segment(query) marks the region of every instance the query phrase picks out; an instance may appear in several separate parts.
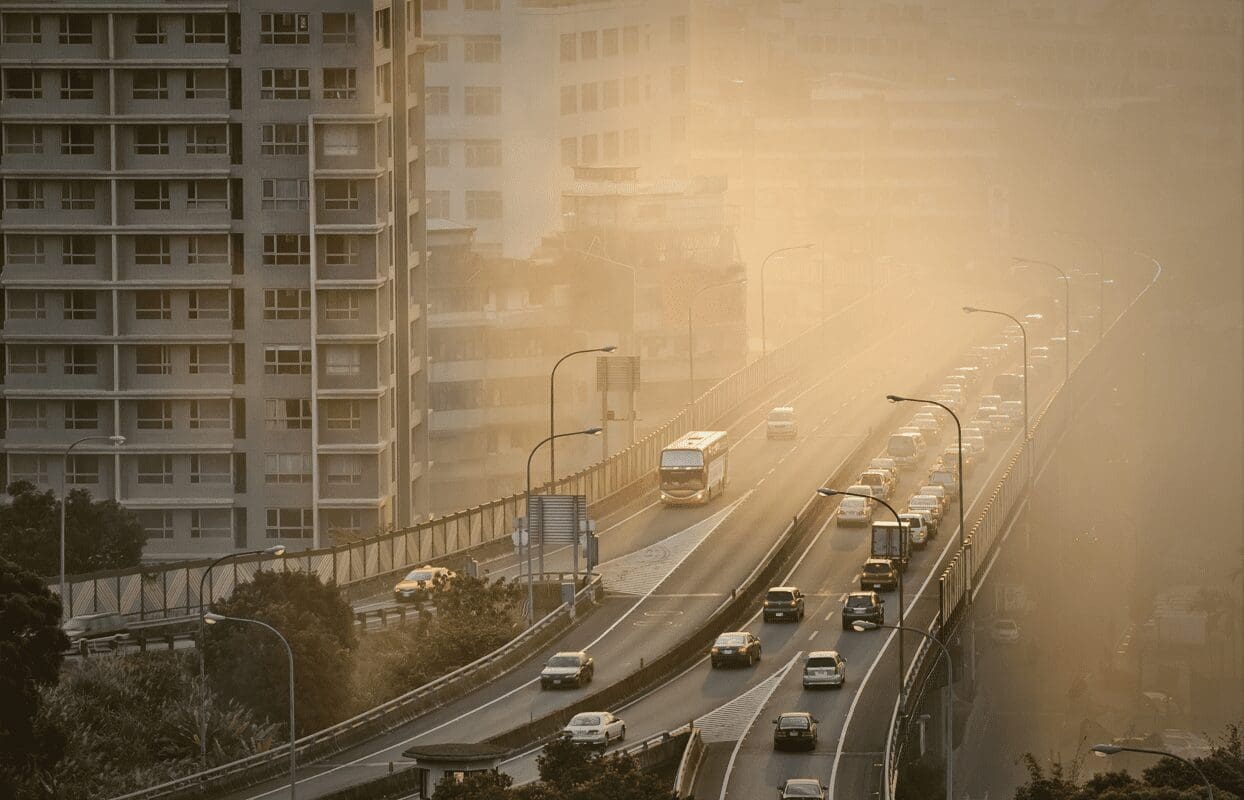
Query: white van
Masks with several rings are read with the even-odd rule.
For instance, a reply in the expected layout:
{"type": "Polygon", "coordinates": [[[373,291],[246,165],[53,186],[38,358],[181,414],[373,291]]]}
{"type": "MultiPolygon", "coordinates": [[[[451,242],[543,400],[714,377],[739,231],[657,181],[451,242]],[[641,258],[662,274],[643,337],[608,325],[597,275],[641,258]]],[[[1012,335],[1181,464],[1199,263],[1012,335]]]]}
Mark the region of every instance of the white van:
{"type": "Polygon", "coordinates": [[[905,433],[896,433],[890,437],[887,446],[887,455],[895,460],[900,467],[911,467],[916,464],[921,453],[920,440],[915,436],[905,433]]]}
{"type": "Polygon", "coordinates": [[[795,438],[797,434],[797,426],[793,406],[780,406],[772,409],[768,415],[766,425],[766,433],[768,439],[783,438],[795,438]]]}

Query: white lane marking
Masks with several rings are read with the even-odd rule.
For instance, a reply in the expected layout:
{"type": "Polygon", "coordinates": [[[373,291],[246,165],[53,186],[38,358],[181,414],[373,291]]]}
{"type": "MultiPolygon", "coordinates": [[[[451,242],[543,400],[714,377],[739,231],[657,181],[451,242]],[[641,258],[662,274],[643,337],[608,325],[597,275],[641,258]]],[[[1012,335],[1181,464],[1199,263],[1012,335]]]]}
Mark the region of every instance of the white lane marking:
{"type": "MultiPolygon", "coordinates": [[[[799,650],[781,670],[769,679],[772,683],[764,694],[764,700],[757,704],[733,749],[726,768],[719,800],[725,800],[731,775],[740,749],[750,730],[781,682],[804,652],[799,650]]],[[[765,685],[761,683],[757,688],[765,685]]]]}
{"type": "MultiPolygon", "coordinates": [[[[382,748],[354,760],[296,781],[297,784],[319,779],[328,774],[350,766],[366,762],[386,752],[398,749],[403,749],[411,743],[428,735],[460,722],[476,713],[503,701],[539,683],[539,678],[534,678],[497,697],[442,723],[408,738],[397,744],[382,748]]],[[[666,577],[673,574],[678,568],[725,520],[733,510],[743,503],[751,495],[751,490],[728,508],[719,513],[720,518],[710,531],[696,545],[681,556],[670,568],[666,577]]],[[[583,649],[589,650],[625,621],[644,603],[660,584],[659,583],[642,596],[622,615],[583,649]]],[[[260,794],[250,796],[247,800],[256,800],[285,792],[288,786],[282,786],[260,794]]]]}
{"type": "Polygon", "coordinates": [[[632,553],[601,563],[597,569],[607,590],[631,594],[649,594],[668,577],[671,571],[671,563],[680,563],[685,554],[695,550],[744,500],[746,495],[732,504],[710,516],[669,537],[632,553]]]}
{"type": "Polygon", "coordinates": [[[819,630],[816,630],[809,635],[808,640],[810,641],[816,637],[820,632],[819,630]]]}
{"type": "Polygon", "coordinates": [[[831,611],[825,616],[825,621],[828,621],[832,619],[834,613],[835,612],[831,611]]]}

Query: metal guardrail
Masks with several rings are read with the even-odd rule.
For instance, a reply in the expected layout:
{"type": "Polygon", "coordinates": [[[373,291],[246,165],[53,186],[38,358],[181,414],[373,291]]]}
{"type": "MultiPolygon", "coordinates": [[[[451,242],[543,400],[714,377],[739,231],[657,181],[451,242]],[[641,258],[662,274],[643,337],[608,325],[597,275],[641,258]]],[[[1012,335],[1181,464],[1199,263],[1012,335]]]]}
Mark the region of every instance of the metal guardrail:
{"type": "MultiPolygon", "coordinates": [[[[249,581],[261,570],[294,570],[310,573],[344,587],[468,550],[511,535],[513,519],[524,514],[524,495],[515,494],[407,528],[332,547],[284,554],[278,557],[240,557],[214,569],[207,578],[203,598],[198,595],[199,584],[212,559],[162,564],[69,577],[67,582],[68,616],[110,611],[141,619],[199,612],[204,605],[228,596],[237,585],[249,581]]],[[[694,420],[717,420],[760,391],[801,368],[843,355],[843,343],[855,341],[881,326],[885,317],[879,295],[875,292],[848,305],[824,321],[721,380],[694,400],[694,420]],[[822,341],[835,341],[837,348],[823,348],[822,341]]],[[[663,447],[689,430],[690,409],[685,408],[656,430],[605,460],[559,480],[546,489],[561,494],[585,494],[589,508],[653,475],[663,447]]],[[[59,593],[59,582],[51,580],[48,589],[59,593]]]]}
{"type": "MultiPolygon", "coordinates": [[[[1138,308],[1152,296],[1150,292],[1161,274],[1160,264],[1154,259],[1157,270],[1152,279],[1106,328],[1102,340],[1094,343],[1072,368],[1070,380],[1059,385],[1048,403],[1033,422],[1031,438],[1020,446],[986,504],[971,525],[963,548],[953,554],[939,578],[939,611],[929,626],[929,632],[942,641],[957,628],[968,604],[968,586],[974,588],[1002,532],[1027,495],[1031,479],[1039,466],[1049,460],[1071,414],[1072,399],[1083,384],[1099,378],[1103,371],[1098,366],[1108,361],[1129,337],[1116,335],[1118,328],[1147,318],[1138,308]]],[[[902,696],[907,702],[902,706],[896,701],[885,745],[883,764],[883,800],[894,800],[905,735],[900,719],[909,717],[909,710],[918,704],[925,683],[938,659],[928,657],[933,645],[923,638],[905,675],[902,696]]]]}
{"type": "MultiPolygon", "coordinates": [[[[469,683],[473,687],[480,684],[472,678],[489,677],[486,673],[493,668],[508,666],[517,654],[524,660],[545,644],[547,639],[572,622],[569,604],[562,604],[502,647],[472,662],[392,700],[337,724],[298,739],[294,744],[300,759],[319,756],[342,749],[385,729],[432,710],[455,698],[445,696],[445,690],[469,683]]],[[[249,783],[262,778],[264,770],[283,770],[290,746],[286,743],[265,752],[120,796],[113,800],[133,800],[164,797],[204,797],[218,794],[238,782],[249,783]]],[[[594,574],[576,596],[583,602],[593,602],[600,589],[600,577],[594,574]]]]}
{"type": "Polygon", "coordinates": [[[700,729],[692,727],[678,767],[674,783],[674,790],[677,798],[687,798],[691,797],[698,774],[699,768],[703,761],[705,748],[700,729]]]}

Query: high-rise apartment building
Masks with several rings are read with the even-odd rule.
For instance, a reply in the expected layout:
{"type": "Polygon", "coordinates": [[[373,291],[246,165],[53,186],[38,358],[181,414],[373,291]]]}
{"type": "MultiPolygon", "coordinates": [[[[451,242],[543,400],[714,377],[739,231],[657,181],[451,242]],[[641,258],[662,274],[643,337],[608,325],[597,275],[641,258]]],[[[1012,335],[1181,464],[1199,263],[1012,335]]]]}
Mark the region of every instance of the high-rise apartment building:
{"type": "Polygon", "coordinates": [[[149,532],[149,557],[181,557],[279,543],[299,549],[410,522],[421,509],[426,463],[425,303],[421,9],[414,0],[308,0],[294,9],[229,1],[193,4],[156,0],[119,3],[0,0],[0,180],[0,289],[3,293],[0,466],[5,481],[24,480],[54,490],[84,488],[134,509],[149,532]],[[127,437],[121,448],[106,441],[114,433],[127,437]]]}

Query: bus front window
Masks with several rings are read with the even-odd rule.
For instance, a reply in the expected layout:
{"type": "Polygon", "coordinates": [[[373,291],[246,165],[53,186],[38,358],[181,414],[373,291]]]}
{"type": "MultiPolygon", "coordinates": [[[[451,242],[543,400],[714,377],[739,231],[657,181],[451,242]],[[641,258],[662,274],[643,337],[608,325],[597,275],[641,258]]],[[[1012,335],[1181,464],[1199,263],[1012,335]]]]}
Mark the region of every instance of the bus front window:
{"type": "Polygon", "coordinates": [[[702,470],[692,469],[661,469],[661,484],[664,489],[682,489],[699,490],[704,488],[704,478],[702,470]]]}

